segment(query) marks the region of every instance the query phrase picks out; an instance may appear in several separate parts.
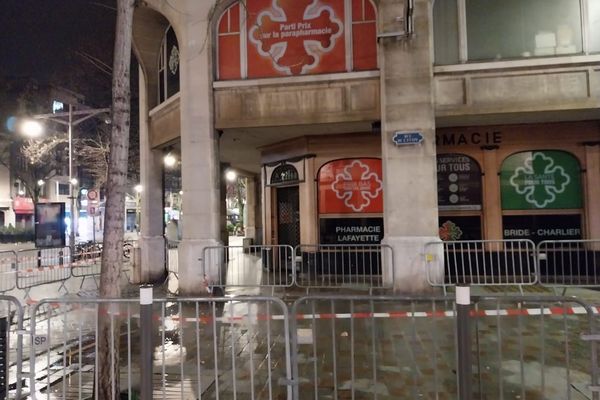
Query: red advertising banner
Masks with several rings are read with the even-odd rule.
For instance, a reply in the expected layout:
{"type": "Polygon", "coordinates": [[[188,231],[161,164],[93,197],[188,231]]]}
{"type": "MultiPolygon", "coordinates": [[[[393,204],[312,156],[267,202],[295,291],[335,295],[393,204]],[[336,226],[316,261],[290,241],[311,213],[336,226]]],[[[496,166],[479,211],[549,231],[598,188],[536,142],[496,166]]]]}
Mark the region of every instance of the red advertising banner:
{"type": "Polygon", "coordinates": [[[295,75],[310,73],[345,71],[345,46],[343,34],[344,0],[327,0],[323,1],[305,0],[254,0],[248,2],[248,76],[266,76],[295,75]]]}
{"type": "Polygon", "coordinates": [[[221,15],[218,26],[218,79],[238,79],[341,72],[357,70],[371,70],[377,68],[376,39],[376,15],[375,8],[371,0],[353,0],[349,2],[342,0],[247,0],[242,8],[237,2],[229,8],[221,15]],[[347,58],[347,52],[352,53],[347,58]]]}
{"type": "Polygon", "coordinates": [[[383,213],[383,195],[382,166],[381,159],[363,158],[361,159],[347,159],[332,161],[321,167],[318,177],[319,201],[319,214],[326,214],[383,213]]]}

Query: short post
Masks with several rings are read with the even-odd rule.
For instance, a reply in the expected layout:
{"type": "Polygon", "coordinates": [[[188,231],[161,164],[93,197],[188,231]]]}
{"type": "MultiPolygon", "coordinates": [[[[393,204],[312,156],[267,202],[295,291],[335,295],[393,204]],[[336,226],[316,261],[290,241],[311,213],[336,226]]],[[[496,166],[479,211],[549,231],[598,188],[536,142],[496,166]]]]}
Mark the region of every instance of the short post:
{"type": "Polygon", "coordinates": [[[471,379],[472,377],[471,342],[470,317],[471,304],[470,291],[470,286],[456,286],[456,301],[457,321],[458,371],[459,400],[468,400],[472,399],[471,379]]]}
{"type": "Polygon", "coordinates": [[[141,400],[152,400],[153,383],[152,380],[153,362],[152,325],[153,293],[153,285],[142,285],[140,288],[140,323],[141,345],[140,363],[141,383],[141,400]]]}

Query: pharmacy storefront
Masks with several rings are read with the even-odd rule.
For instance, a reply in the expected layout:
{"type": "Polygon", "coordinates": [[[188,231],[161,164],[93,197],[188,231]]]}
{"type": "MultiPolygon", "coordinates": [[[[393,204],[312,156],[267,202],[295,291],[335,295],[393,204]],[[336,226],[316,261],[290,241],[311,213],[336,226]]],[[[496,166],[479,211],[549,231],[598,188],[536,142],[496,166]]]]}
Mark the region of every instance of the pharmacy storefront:
{"type": "Polygon", "coordinates": [[[597,126],[592,123],[563,123],[555,124],[473,128],[443,129],[438,131],[437,171],[440,238],[444,240],[529,239],[537,243],[544,240],[570,240],[590,237],[586,233],[595,223],[588,220],[588,209],[600,200],[593,198],[586,186],[593,183],[598,175],[597,169],[587,169],[586,165],[598,145],[594,140],[598,135],[597,126]]]}

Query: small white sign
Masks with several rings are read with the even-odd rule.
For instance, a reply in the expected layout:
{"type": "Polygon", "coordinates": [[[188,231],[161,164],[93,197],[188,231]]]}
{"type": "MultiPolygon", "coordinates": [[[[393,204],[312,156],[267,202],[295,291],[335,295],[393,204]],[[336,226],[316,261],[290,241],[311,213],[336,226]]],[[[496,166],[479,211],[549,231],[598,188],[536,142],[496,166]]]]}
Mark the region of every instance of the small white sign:
{"type": "Polygon", "coordinates": [[[313,342],[313,338],[312,329],[308,328],[300,328],[298,329],[297,330],[297,334],[298,344],[312,344],[313,342]]]}
{"type": "Polygon", "coordinates": [[[32,336],[32,345],[36,348],[47,348],[48,344],[48,336],[44,334],[38,334],[40,335],[36,335],[32,336]]]}

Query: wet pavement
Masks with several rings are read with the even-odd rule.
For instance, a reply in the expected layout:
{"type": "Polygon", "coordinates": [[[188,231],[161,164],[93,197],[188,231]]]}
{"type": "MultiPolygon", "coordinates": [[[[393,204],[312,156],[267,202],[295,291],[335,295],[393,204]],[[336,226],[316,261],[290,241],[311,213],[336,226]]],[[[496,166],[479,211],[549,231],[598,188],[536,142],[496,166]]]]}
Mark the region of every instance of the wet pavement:
{"type": "MultiPolygon", "coordinates": [[[[354,299],[335,298],[321,291],[310,291],[321,298],[299,300],[292,316],[292,302],[307,293],[304,289],[232,288],[226,295],[276,295],[286,302],[269,298],[204,300],[195,302],[170,301],[155,304],[151,334],[154,343],[153,358],[154,399],[289,399],[296,389],[298,399],[457,399],[456,330],[452,300],[421,300],[417,301],[365,298],[367,291],[342,289],[328,293],[353,293],[354,299]],[[294,385],[287,385],[296,367],[298,375],[294,385]]],[[[519,295],[519,288],[476,288],[473,296],[499,295],[505,298],[480,300],[471,319],[472,385],[475,399],[593,399],[588,386],[591,382],[591,344],[580,339],[598,322],[595,314],[589,319],[580,304],[572,301],[507,299],[509,295],[519,295]]],[[[60,302],[38,306],[35,333],[48,339],[44,345],[36,346],[36,399],[91,399],[97,351],[95,337],[98,307],[83,300],[95,297],[95,283],[88,278],[80,290],[81,280],[72,278],[65,285],[70,297],[79,297],[79,304],[60,302]]],[[[105,314],[119,327],[121,389],[133,395],[139,389],[140,325],[138,304],[133,300],[105,314]]],[[[155,297],[163,297],[177,290],[177,268],[171,263],[168,283],[155,290],[155,297]]],[[[568,289],[567,296],[576,296],[591,304],[600,304],[597,291],[584,289],[568,289]]],[[[55,297],[59,284],[48,284],[31,290],[31,298],[55,297]]],[[[551,298],[555,293],[541,286],[524,289],[526,296],[551,298]]],[[[28,378],[30,344],[26,339],[24,372],[28,378]]],[[[243,273],[247,276],[269,273],[256,264],[253,269],[243,273]]],[[[176,251],[169,250],[169,261],[176,260],[176,251]]],[[[137,289],[130,287],[129,295],[135,297],[137,289]]],[[[9,343],[17,343],[14,331],[9,343]]],[[[28,318],[24,328],[29,329],[32,321],[28,318]]],[[[23,297],[23,291],[14,291],[15,295],[23,297]]],[[[16,356],[11,345],[11,360],[16,356]]]]}

